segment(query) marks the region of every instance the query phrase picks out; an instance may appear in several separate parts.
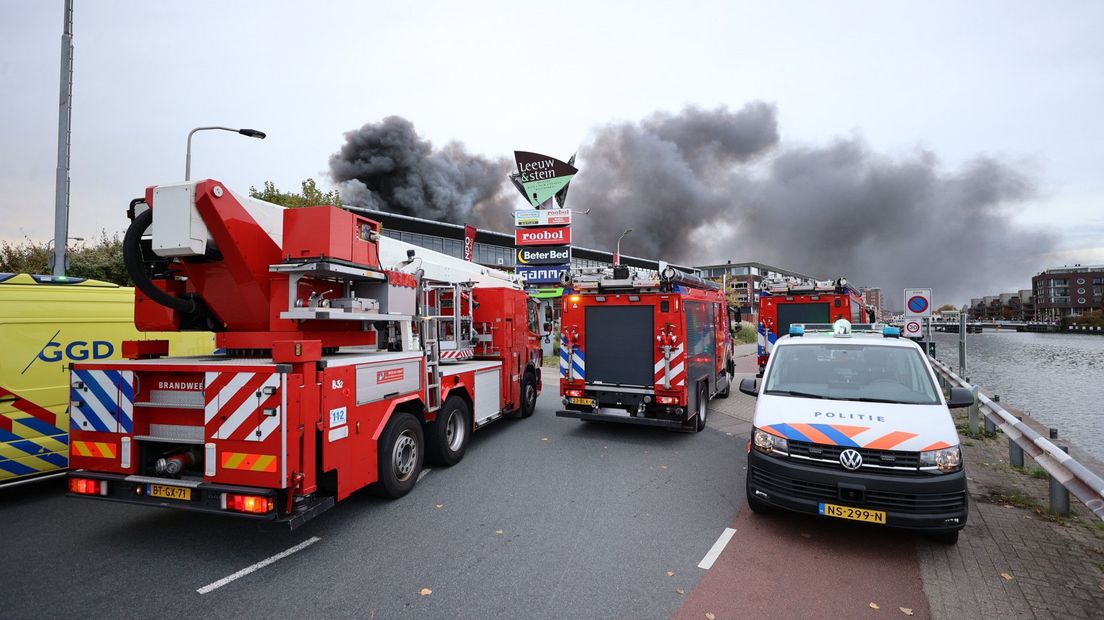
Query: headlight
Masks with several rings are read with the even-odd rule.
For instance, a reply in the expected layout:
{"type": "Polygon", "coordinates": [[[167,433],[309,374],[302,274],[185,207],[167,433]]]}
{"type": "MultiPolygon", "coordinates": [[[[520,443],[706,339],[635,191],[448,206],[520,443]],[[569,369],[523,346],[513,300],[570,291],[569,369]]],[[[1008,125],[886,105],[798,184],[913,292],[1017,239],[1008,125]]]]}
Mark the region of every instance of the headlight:
{"type": "Polygon", "coordinates": [[[758,451],[769,454],[775,451],[783,453],[788,453],[788,443],[786,439],[779,437],[758,429],[755,429],[753,433],[753,445],[758,451]]]}
{"type": "Polygon", "coordinates": [[[962,465],[960,448],[957,446],[935,450],[926,451],[920,453],[920,466],[924,467],[937,466],[939,470],[945,473],[953,472],[959,470],[962,465]]]}

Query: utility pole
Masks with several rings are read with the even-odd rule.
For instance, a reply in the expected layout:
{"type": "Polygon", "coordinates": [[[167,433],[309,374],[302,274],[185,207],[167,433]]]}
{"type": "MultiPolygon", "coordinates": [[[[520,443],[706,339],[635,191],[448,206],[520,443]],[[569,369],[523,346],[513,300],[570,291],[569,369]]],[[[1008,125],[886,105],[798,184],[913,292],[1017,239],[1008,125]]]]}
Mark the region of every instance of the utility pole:
{"type": "Polygon", "coordinates": [[[56,276],[64,276],[66,271],[66,254],[68,234],[69,188],[69,174],[73,61],[73,32],[72,28],[73,0],[65,0],[63,30],[61,41],[60,92],[59,103],[58,142],[55,199],[55,224],[52,273],[56,276]]]}

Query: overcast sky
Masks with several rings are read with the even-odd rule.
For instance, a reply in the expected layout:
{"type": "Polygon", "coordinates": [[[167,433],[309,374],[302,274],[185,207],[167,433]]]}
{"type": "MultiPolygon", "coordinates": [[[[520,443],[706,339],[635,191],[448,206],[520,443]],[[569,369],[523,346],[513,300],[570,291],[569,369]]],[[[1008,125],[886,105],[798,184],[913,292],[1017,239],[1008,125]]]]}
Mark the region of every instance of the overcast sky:
{"type": "MultiPolygon", "coordinates": [[[[343,133],[395,113],[412,121],[421,135],[439,145],[458,139],[474,153],[500,158],[519,148],[568,157],[608,122],[641,120],[657,111],[677,112],[687,105],[738,108],[756,99],[776,104],[782,144],[821,146],[838,137],[860,136],[876,152],[903,157],[925,149],[951,170],[979,156],[993,156],[1028,175],[1038,192],[1015,217],[1024,228],[1051,228],[1060,238],[1058,255],[1040,258],[1039,269],[1067,262],[1104,262],[1104,2],[700,2],[645,3],[641,2],[133,2],[76,0],[71,235],[84,237],[125,228],[125,205],[147,185],[183,179],[185,136],[193,126],[215,124],[260,128],[270,136],[264,142],[226,133],[199,134],[193,144],[193,177],[214,177],[241,191],[269,180],[289,190],[309,176],[329,187],[328,158],[343,144],[343,133]]],[[[0,0],[0,239],[46,239],[52,235],[62,0],[0,0]]]]}

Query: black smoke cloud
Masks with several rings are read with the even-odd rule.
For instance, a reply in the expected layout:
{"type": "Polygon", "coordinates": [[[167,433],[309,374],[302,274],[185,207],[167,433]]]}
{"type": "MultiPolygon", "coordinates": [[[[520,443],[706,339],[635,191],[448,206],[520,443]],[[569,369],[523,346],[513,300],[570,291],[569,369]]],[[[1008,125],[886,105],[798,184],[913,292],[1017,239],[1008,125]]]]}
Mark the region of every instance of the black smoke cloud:
{"type": "MultiPolygon", "coordinates": [[[[737,110],[688,108],[677,114],[657,114],[639,122],[608,125],[596,129],[579,154],[579,173],[571,185],[568,207],[592,213],[577,217],[573,235],[580,246],[609,249],[623,230],[635,229],[622,243],[624,253],[691,265],[755,260],[826,279],[844,275],[858,285],[882,287],[891,307],[904,287],[933,287],[936,302],[962,303],[971,297],[1028,287],[1039,260],[1055,243],[1051,232],[1019,228],[1010,220],[1036,193],[1029,176],[995,159],[981,157],[955,170],[945,170],[931,152],[919,151],[895,158],[874,152],[859,138],[841,139],[825,146],[797,146],[780,143],[776,108],[757,101],[737,110]]],[[[466,221],[506,232],[510,227],[509,211],[525,204],[506,181],[511,162],[474,156],[457,143],[438,150],[417,136],[410,122],[395,116],[346,134],[346,145],[330,160],[333,174],[350,204],[458,223],[466,221]]]]}
{"type": "Polygon", "coordinates": [[[491,159],[469,153],[461,143],[452,142],[439,150],[417,134],[412,122],[397,116],[392,116],[345,134],[346,143],[330,160],[331,175],[338,184],[344,201],[351,205],[454,223],[469,223],[483,227],[505,229],[515,202],[505,182],[512,163],[506,159],[491,159]]]}

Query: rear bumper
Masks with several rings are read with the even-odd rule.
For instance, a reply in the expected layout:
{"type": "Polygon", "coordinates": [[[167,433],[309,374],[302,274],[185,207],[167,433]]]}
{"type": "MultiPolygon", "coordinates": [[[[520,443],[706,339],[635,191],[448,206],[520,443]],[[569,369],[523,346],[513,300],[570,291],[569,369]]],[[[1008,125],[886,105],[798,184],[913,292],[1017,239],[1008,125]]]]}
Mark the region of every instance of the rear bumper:
{"type": "Polygon", "coordinates": [[[685,422],[669,419],[639,417],[635,417],[624,414],[606,413],[599,411],[557,410],[556,417],[572,418],[591,421],[617,423],[678,429],[684,428],[685,422]]]}
{"type": "Polygon", "coordinates": [[[785,459],[765,455],[752,448],[748,458],[747,483],[748,494],[769,505],[797,512],[819,515],[821,502],[886,512],[886,526],[913,530],[942,531],[960,530],[966,525],[968,511],[968,496],[964,471],[944,475],[922,476],[898,476],[847,472],[789,462],[785,459]]]}
{"type": "MultiPolygon", "coordinates": [[[[107,495],[88,495],[69,492],[67,496],[85,499],[102,500],[133,504],[217,514],[259,521],[277,521],[281,512],[278,494],[275,489],[268,489],[204,483],[189,487],[192,491],[190,500],[175,500],[148,496],[149,478],[110,473],[92,472],[81,470],[69,472],[69,478],[93,479],[107,482],[107,495]],[[261,515],[251,514],[228,510],[222,507],[223,493],[231,493],[261,496],[272,498],[277,507],[272,513],[261,515]]],[[[165,479],[156,483],[171,486],[180,486],[178,481],[165,479]]]]}

